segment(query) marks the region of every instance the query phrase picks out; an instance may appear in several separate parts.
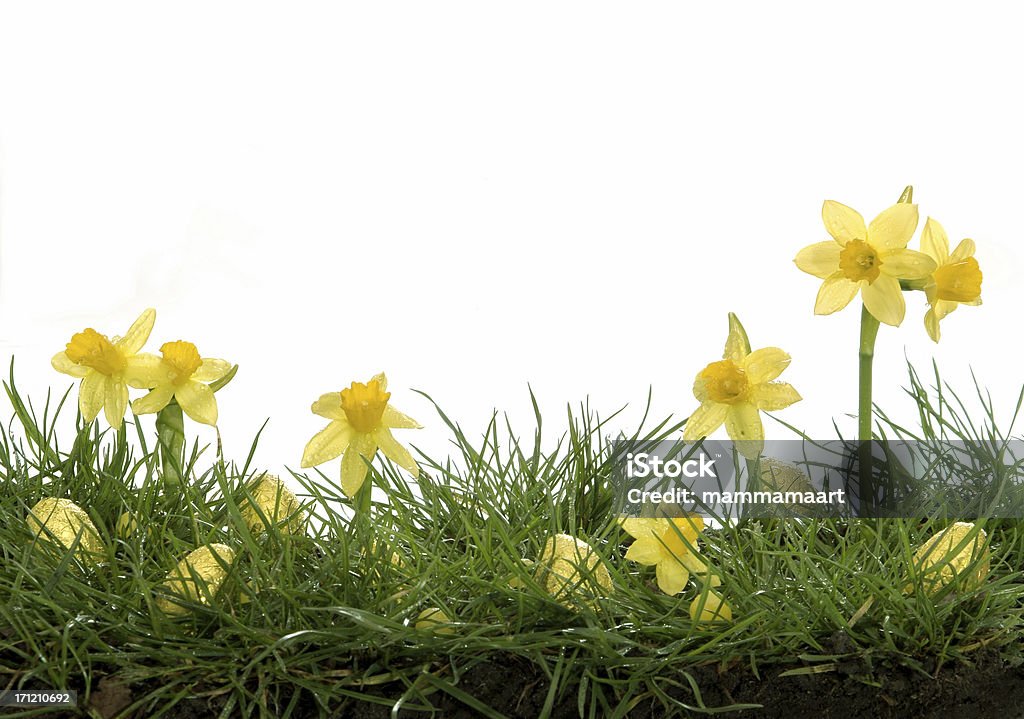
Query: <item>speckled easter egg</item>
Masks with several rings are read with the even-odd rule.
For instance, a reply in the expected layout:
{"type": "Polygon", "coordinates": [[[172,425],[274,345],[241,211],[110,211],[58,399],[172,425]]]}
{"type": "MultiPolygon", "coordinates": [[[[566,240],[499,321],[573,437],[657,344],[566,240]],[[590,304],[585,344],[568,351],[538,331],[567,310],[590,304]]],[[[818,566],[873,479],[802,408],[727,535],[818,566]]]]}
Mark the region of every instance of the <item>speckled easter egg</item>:
{"type": "Polygon", "coordinates": [[[608,570],[594,549],[586,542],[567,534],[558,534],[548,539],[538,560],[542,572],[544,585],[548,592],[565,606],[571,609],[578,608],[574,598],[583,598],[584,602],[592,605],[595,598],[612,590],[612,581],[608,570]]]}
{"type": "MultiPolygon", "coordinates": [[[[984,582],[990,571],[990,559],[984,530],[977,529],[973,539],[967,540],[968,535],[976,528],[972,522],[957,522],[937,532],[923,543],[914,556],[914,567],[916,575],[923,584],[926,593],[933,595],[959,575],[964,591],[970,591],[979,588],[984,582]],[[962,547],[957,551],[962,542],[962,547]]],[[[909,585],[904,591],[908,593],[913,589],[909,585]]]]}
{"type": "Polygon", "coordinates": [[[192,551],[171,570],[160,587],[161,594],[171,596],[159,596],[156,601],[157,607],[167,614],[180,616],[188,613],[189,608],[177,600],[210,605],[211,598],[215,597],[227,576],[227,571],[234,559],[235,551],[226,545],[214,543],[200,547],[192,551]]]}
{"type": "Polygon", "coordinates": [[[71,548],[78,539],[75,549],[75,556],[87,563],[96,563],[104,555],[104,545],[95,526],[86,512],[78,505],[66,498],[43,498],[30,509],[25,521],[38,540],[54,543],[66,550],[71,548]]]}
{"type": "Polygon", "coordinates": [[[268,522],[272,525],[277,525],[282,533],[301,534],[304,530],[306,517],[304,512],[300,510],[300,502],[277,476],[270,474],[264,474],[248,489],[253,499],[244,498],[241,505],[241,515],[252,532],[263,532],[268,526],[268,522]]]}

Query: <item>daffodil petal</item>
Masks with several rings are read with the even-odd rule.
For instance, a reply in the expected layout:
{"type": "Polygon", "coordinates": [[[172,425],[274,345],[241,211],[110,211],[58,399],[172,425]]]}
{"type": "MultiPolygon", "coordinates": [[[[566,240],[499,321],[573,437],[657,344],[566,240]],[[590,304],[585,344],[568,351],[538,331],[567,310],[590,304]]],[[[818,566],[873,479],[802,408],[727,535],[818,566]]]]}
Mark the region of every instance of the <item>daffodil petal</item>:
{"type": "Polygon", "coordinates": [[[201,382],[214,382],[222,378],[231,370],[232,364],[226,360],[214,358],[203,358],[200,367],[192,374],[192,379],[201,382]]]}
{"type": "Polygon", "coordinates": [[[107,377],[92,369],[81,381],[79,396],[79,409],[85,421],[90,422],[94,420],[104,405],[107,377]]]}
{"type": "Polygon", "coordinates": [[[116,346],[128,355],[134,354],[140,351],[149,337],[155,322],[156,313],[154,309],[150,308],[144,311],[132,325],[124,336],[117,340],[116,346]]]}
{"type": "Polygon", "coordinates": [[[959,262],[973,256],[976,251],[976,246],[974,241],[970,239],[963,239],[950,256],[950,260],[953,262],[959,262]]]}
{"type": "Polygon", "coordinates": [[[213,390],[206,384],[193,380],[189,380],[175,389],[175,397],[184,412],[194,421],[213,426],[217,424],[218,414],[216,400],[213,390]]]}
{"type": "Polygon", "coordinates": [[[916,204],[908,203],[898,203],[881,212],[870,224],[868,228],[869,244],[878,250],[901,249],[906,247],[913,235],[918,223],[918,208],[916,204]]]}
{"type": "Polygon", "coordinates": [[[687,420],[684,429],[684,441],[695,441],[708,436],[720,427],[725,421],[728,410],[728,405],[707,401],[700,405],[687,420]]]}
{"type": "Polygon", "coordinates": [[[312,412],[317,415],[332,420],[347,420],[347,417],[342,406],[342,398],[340,392],[331,392],[321,395],[311,406],[312,412]]]}
{"type": "Polygon", "coordinates": [[[934,342],[938,343],[941,335],[940,324],[940,320],[935,313],[934,308],[929,308],[924,317],[924,322],[926,330],[929,336],[934,342]]]}
{"type": "Polygon", "coordinates": [[[353,497],[361,488],[368,472],[368,465],[358,450],[351,443],[343,455],[341,466],[341,484],[344,494],[349,497],[353,497]]]}
{"type": "Polygon", "coordinates": [[[352,447],[368,460],[372,460],[377,452],[378,446],[376,435],[370,434],[365,434],[354,432],[350,446],[352,447]]]}
{"type": "Polygon", "coordinates": [[[791,358],[786,352],[776,347],[769,347],[755,350],[745,358],[742,365],[746,373],[748,381],[752,384],[758,384],[776,379],[790,364],[791,358]]]}
{"type": "Polygon", "coordinates": [[[874,282],[863,287],[862,294],[863,302],[868,311],[880,322],[893,326],[899,326],[903,320],[905,313],[905,303],[898,279],[882,272],[874,282]]]}
{"type": "Polygon", "coordinates": [[[936,262],[928,254],[907,249],[898,249],[881,253],[879,257],[881,264],[880,270],[884,273],[899,279],[919,279],[929,276],[936,268],[936,262]]]}
{"type": "Polygon", "coordinates": [[[659,541],[654,536],[644,538],[640,538],[633,542],[625,554],[627,560],[634,561],[642,565],[648,566],[657,564],[667,557],[666,556],[664,549],[659,541]]]}
{"type": "Polygon", "coordinates": [[[699,374],[695,379],[693,386],[693,393],[698,402],[704,403],[708,397],[705,380],[699,374]]]}
{"type": "Polygon", "coordinates": [[[929,217],[922,232],[921,241],[921,247],[922,251],[934,259],[940,265],[945,263],[949,258],[949,246],[948,237],[944,229],[940,223],[929,217]]]}
{"type": "Polygon", "coordinates": [[[308,442],[304,450],[300,466],[304,468],[312,467],[334,459],[346,451],[350,444],[353,434],[353,430],[347,421],[336,420],[331,422],[308,442]]]}
{"type": "Polygon", "coordinates": [[[750,343],[744,327],[736,315],[730,312],[728,316],[729,322],[729,331],[725,345],[723,359],[730,359],[736,362],[741,361],[750,351],[750,343]]]}
{"type": "Polygon", "coordinates": [[[663,518],[643,518],[631,517],[621,520],[621,526],[626,532],[636,539],[645,539],[655,537],[664,532],[668,527],[667,519],[663,518]]]}
{"type": "Polygon", "coordinates": [[[384,427],[392,428],[411,429],[419,429],[423,427],[418,422],[399,411],[388,404],[385,408],[382,418],[382,423],[384,427]]]}
{"type": "Polygon", "coordinates": [[[373,376],[370,381],[375,381],[378,383],[379,387],[382,392],[387,390],[387,379],[385,373],[381,372],[373,376]]]}
{"type": "Polygon", "coordinates": [[[937,300],[932,307],[936,316],[939,320],[943,319],[955,310],[959,303],[949,300],[937,300]]]}
{"type": "Polygon", "coordinates": [[[841,274],[837,273],[824,280],[817,295],[814,310],[815,315],[828,315],[845,308],[856,295],[860,287],[859,283],[850,280],[841,274]]]}
{"type": "Polygon", "coordinates": [[[105,417],[112,428],[120,429],[128,403],[128,389],[124,382],[110,379],[105,382],[104,405],[103,405],[105,417]]]}
{"type": "Polygon", "coordinates": [[[825,280],[839,269],[839,258],[842,248],[836,241],[824,241],[802,248],[793,261],[800,270],[825,280]]]}
{"type": "Polygon", "coordinates": [[[791,384],[779,382],[770,382],[757,385],[752,389],[751,400],[760,410],[771,411],[781,410],[803,399],[791,384]]]}
{"type": "Polygon", "coordinates": [[[694,515],[683,517],[674,517],[669,520],[670,525],[667,529],[674,534],[677,530],[684,537],[692,544],[695,544],[697,537],[704,527],[704,518],[698,515],[694,515]]]}
{"type": "Polygon", "coordinates": [[[746,402],[729,407],[725,420],[725,424],[728,435],[736,444],[736,448],[745,458],[756,459],[763,449],[764,432],[758,409],[753,405],[746,402]]]}
{"type": "Polygon", "coordinates": [[[130,386],[139,389],[149,389],[170,381],[173,377],[173,370],[159,357],[150,353],[139,353],[126,358],[126,365],[123,375],[126,383],[130,386]]]}
{"type": "Polygon", "coordinates": [[[708,564],[699,557],[695,552],[687,552],[678,559],[693,575],[706,575],[709,570],[708,564]]]}
{"type": "Polygon", "coordinates": [[[683,565],[673,558],[669,558],[662,561],[657,564],[656,573],[658,587],[666,594],[671,596],[680,593],[685,587],[689,578],[689,572],[683,565]]]}
{"type": "Polygon", "coordinates": [[[171,383],[166,383],[156,387],[144,396],[132,402],[132,410],[134,414],[139,415],[158,412],[166,407],[174,395],[174,385],[171,383]]]}
{"type": "Polygon", "coordinates": [[[866,239],[867,231],[862,215],[852,208],[835,201],[827,200],[823,203],[822,212],[822,218],[827,231],[836,241],[843,245],[854,239],[866,239]]]}
{"type": "Polygon", "coordinates": [[[381,427],[372,434],[379,448],[389,459],[408,471],[414,477],[418,477],[419,471],[419,467],[409,451],[397,441],[387,427],[381,427]]]}
{"type": "Polygon", "coordinates": [[[690,518],[674,518],[667,531],[657,538],[663,546],[666,553],[678,559],[695,550],[699,530],[690,518]]]}
{"type": "Polygon", "coordinates": [[[51,359],[51,364],[53,368],[59,372],[69,375],[76,378],[84,378],[88,372],[90,368],[74,363],[63,351],[54,355],[51,359]]]}

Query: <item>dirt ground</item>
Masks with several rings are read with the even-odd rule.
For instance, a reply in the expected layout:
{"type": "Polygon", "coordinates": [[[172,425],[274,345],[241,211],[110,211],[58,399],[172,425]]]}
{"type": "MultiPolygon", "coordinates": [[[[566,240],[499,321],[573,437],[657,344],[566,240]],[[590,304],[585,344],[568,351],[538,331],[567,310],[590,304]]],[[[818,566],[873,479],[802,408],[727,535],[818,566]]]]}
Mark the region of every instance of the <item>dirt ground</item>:
{"type": "MultiPolygon", "coordinates": [[[[761,706],[720,715],[748,719],[784,719],[865,717],[916,719],[995,717],[1005,718],[1024,717],[1024,667],[1007,667],[994,652],[978,652],[973,665],[945,666],[929,675],[903,667],[869,666],[864,662],[840,663],[827,672],[780,677],[781,672],[800,667],[761,667],[760,679],[745,667],[680,667],[677,685],[688,686],[684,670],[698,683],[705,706],[714,708],[732,704],[756,704],[761,706]]],[[[510,656],[496,656],[463,674],[458,688],[510,718],[535,719],[543,708],[549,684],[543,673],[521,658],[510,656]]],[[[94,716],[112,719],[131,703],[133,689],[106,680],[93,693],[90,704],[94,716]]],[[[165,716],[169,719],[205,719],[220,716],[226,699],[222,696],[184,700],[165,716]]],[[[385,719],[391,716],[387,705],[341,700],[330,708],[332,718],[385,719]]],[[[443,719],[467,719],[482,715],[441,691],[429,696],[443,719]]],[[[578,695],[575,688],[553,706],[552,719],[578,718],[578,695]]],[[[627,715],[632,719],[654,719],[666,715],[658,701],[644,699],[627,715]]],[[[304,695],[297,700],[295,719],[318,716],[311,698],[304,695]]],[[[698,703],[691,691],[665,684],[667,693],[692,707],[698,703]]],[[[404,687],[379,687],[379,696],[392,702],[404,691],[404,687]]],[[[78,712],[53,712],[44,717],[88,717],[81,707],[78,712]]],[[[403,710],[400,717],[424,717],[430,714],[403,710]]],[[[131,719],[148,719],[148,714],[130,713],[131,719]]],[[[0,709],[0,716],[11,713],[0,709]]]]}

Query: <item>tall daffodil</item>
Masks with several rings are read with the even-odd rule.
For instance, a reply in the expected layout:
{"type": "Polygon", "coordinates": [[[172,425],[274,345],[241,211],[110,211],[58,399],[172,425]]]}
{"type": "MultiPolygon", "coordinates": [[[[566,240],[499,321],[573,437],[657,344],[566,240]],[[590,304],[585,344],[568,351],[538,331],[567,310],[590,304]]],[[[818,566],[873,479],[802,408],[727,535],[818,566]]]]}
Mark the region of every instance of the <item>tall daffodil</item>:
{"type": "Polygon", "coordinates": [[[79,408],[85,420],[91,422],[102,408],[109,425],[120,429],[128,402],[128,385],[139,388],[147,387],[157,361],[154,356],[139,353],[149,336],[155,322],[156,310],[146,309],[123,336],[110,339],[90,327],[73,335],[65,350],[56,354],[50,363],[59,372],[82,379],[79,396],[79,408]]]}
{"type": "Polygon", "coordinates": [[[918,206],[908,203],[899,203],[885,210],[866,226],[863,217],[856,211],[835,201],[828,200],[823,203],[822,215],[825,226],[833,241],[820,242],[801,249],[794,261],[799,269],[824,280],[816,299],[814,314],[827,315],[845,308],[859,291],[868,311],[880,322],[894,326],[901,324],[905,314],[905,305],[899,281],[922,279],[935,270],[935,261],[923,253],[905,249],[918,224],[918,206]]]}
{"type": "Polygon", "coordinates": [[[974,255],[976,247],[973,240],[963,239],[951,254],[947,233],[939,222],[929,218],[922,233],[921,243],[923,251],[935,261],[937,267],[925,281],[924,288],[929,306],[924,319],[926,330],[933,341],[938,342],[940,338],[940,320],[955,310],[959,304],[981,305],[982,272],[974,255]]]}
{"type": "Polygon", "coordinates": [[[222,359],[202,358],[194,344],[182,340],[164,343],[160,348],[162,356],[157,367],[153,369],[146,387],[152,389],[148,394],[132,403],[133,413],[138,414],[156,413],[163,409],[174,399],[185,413],[194,421],[210,425],[217,424],[218,410],[213,391],[206,382],[213,382],[224,377],[231,370],[231,364],[222,359]]]}
{"type": "MultiPolygon", "coordinates": [[[[708,565],[696,554],[697,538],[703,527],[703,520],[699,515],[679,518],[629,518],[622,520],[622,528],[635,539],[624,558],[648,566],[655,566],[658,587],[668,595],[678,594],[685,588],[691,573],[707,576],[709,572],[708,565]]],[[[709,577],[713,586],[720,584],[720,579],[714,574],[709,577]]]]}
{"type": "Polygon", "coordinates": [[[744,457],[755,459],[763,449],[764,433],[759,411],[763,410],[772,411],[782,409],[800,400],[801,396],[789,383],[773,382],[790,363],[789,355],[775,346],[752,351],[744,329],[736,316],[730,312],[729,319],[730,329],[722,360],[710,363],[697,375],[693,389],[694,395],[701,405],[687,420],[684,430],[684,441],[696,441],[711,434],[724,423],[730,438],[737,443],[737,448],[744,457]]]}
{"type": "Polygon", "coordinates": [[[371,460],[379,448],[386,456],[416,477],[419,469],[411,454],[394,438],[390,430],[397,428],[422,428],[418,423],[389,405],[390,393],[386,392],[387,384],[386,376],[382,373],[375,376],[366,383],[352,382],[349,388],[325,394],[312,404],[312,412],[331,421],[328,426],[311,439],[305,448],[301,464],[304,468],[321,464],[343,454],[341,465],[341,486],[347,496],[352,497],[362,487],[367,471],[366,460],[371,460]]]}

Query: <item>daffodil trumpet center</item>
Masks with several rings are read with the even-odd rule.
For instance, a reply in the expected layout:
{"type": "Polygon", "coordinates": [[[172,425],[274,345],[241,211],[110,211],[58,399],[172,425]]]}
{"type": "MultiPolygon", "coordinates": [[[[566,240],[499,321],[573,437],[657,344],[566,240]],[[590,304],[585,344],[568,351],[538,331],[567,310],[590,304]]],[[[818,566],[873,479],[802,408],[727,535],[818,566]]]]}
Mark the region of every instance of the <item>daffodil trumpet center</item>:
{"type": "Polygon", "coordinates": [[[353,382],[349,388],[341,390],[342,407],[350,425],[359,433],[368,433],[380,427],[382,417],[391,395],[383,390],[377,380],[372,380],[366,384],[353,382]]]}
{"type": "Polygon", "coordinates": [[[112,377],[121,373],[125,368],[127,363],[123,353],[114,346],[107,337],[97,332],[90,327],[74,335],[67,345],[65,353],[72,362],[95,370],[104,375],[112,377]]]}
{"type": "Polygon", "coordinates": [[[173,372],[172,383],[180,385],[189,379],[198,370],[203,362],[195,345],[189,342],[179,340],[165,343],[160,348],[163,361],[173,372]]]}
{"type": "Polygon", "coordinates": [[[744,401],[748,387],[748,380],[745,372],[731,358],[709,364],[701,372],[699,376],[703,381],[708,398],[714,402],[725,404],[734,404],[744,401]]]}
{"type": "Polygon", "coordinates": [[[933,276],[936,288],[936,297],[941,300],[960,302],[971,302],[977,300],[981,293],[982,273],[978,263],[975,258],[969,257],[964,260],[944,265],[935,270],[933,276]]]}
{"type": "Polygon", "coordinates": [[[865,241],[857,239],[848,242],[840,252],[839,267],[847,279],[856,282],[866,280],[869,284],[874,282],[879,276],[882,263],[875,249],[865,241]]]}

